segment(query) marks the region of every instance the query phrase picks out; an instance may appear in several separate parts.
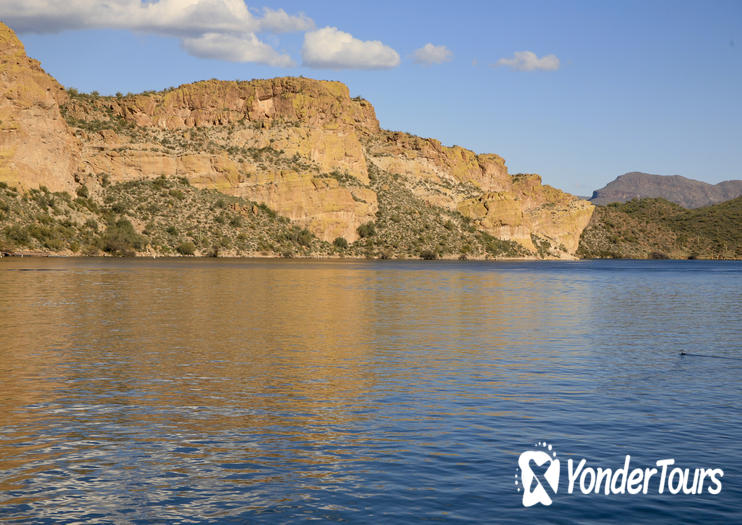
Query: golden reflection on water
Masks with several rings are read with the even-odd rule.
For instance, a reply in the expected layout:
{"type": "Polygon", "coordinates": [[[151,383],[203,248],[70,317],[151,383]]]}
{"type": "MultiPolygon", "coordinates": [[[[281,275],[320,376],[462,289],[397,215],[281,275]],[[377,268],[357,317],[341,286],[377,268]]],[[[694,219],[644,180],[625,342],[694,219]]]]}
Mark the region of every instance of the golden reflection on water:
{"type": "MultiPolygon", "coordinates": [[[[267,466],[277,461],[296,462],[296,475],[315,483],[336,478],[337,464],[368,459],[361,446],[368,437],[352,432],[354,424],[381,425],[379,398],[406,399],[393,409],[395,421],[418,421],[421,416],[406,404],[409,398],[424,395],[430,418],[464,414],[473,409],[492,417],[508,415],[508,409],[494,401],[512,399],[512,381],[528,384],[533,374],[525,364],[541,358],[537,349],[547,344],[555,331],[570,330],[590,308],[590,292],[578,282],[556,281],[544,286],[543,277],[532,273],[473,271],[463,264],[445,271],[395,264],[349,262],[54,260],[23,259],[0,262],[0,329],[3,383],[0,404],[0,471],[13,473],[0,481],[0,491],[17,490],[45,471],[66,471],[54,482],[57,489],[87,474],[101,446],[131,448],[132,440],[164,448],[150,460],[167,464],[167,473],[198,476],[206,465],[231,460],[235,484],[264,483],[273,476],[267,466]],[[202,440],[225,434],[242,440],[238,454],[228,440],[205,445],[202,440]],[[325,470],[304,469],[309,465],[325,465],[325,470]]],[[[122,475],[136,464],[115,457],[107,459],[107,468],[122,475]]]]}
{"type": "MultiPolygon", "coordinates": [[[[588,304],[568,300],[576,294],[561,294],[552,287],[547,298],[535,292],[531,274],[507,284],[499,273],[438,272],[357,268],[357,263],[265,263],[201,264],[194,268],[176,261],[165,263],[120,262],[112,269],[105,264],[76,266],[76,262],[27,260],[4,265],[5,270],[29,270],[39,265],[38,271],[7,271],[2,274],[5,287],[2,330],[6,367],[14,372],[6,376],[6,391],[13,394],[3,399],[5,417],[22,417],[17,409],[38,402],[48,403],[62,383],[84,381],[92,394],[112,396],[111,385],[147,384],[147,395],[136,402],[155,405],[164,401],[181,406],[234,402],[237,393],[249,391],[255,396],[278,393],[296,403],[338,402],[363,395],[375,386],[375,363],[391,349],[411,349],[409,356],[392,356],[407,362],[393,371],[407,376],[434,365],[467,366],[464,357],[486,351],[497,360],[497,349],[507,346],[516,331],[521,343],[535,343],[540,335],[523,327],[561,325],[584,312],[588,304]]],[[[274,395],[249,401],[271,403],[274,395]]],[[[108,398],[107,402],[127,403],[127,398],[108,398]]]]}

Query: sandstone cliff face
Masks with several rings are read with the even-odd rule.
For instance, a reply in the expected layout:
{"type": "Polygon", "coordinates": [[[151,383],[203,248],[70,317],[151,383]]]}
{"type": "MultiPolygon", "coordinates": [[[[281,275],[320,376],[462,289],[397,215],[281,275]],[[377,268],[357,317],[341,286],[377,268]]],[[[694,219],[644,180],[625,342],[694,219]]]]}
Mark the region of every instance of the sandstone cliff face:
{"type": "Polygon", "coordinates": [[[503,159],[495,154],[478,154],[458,146],[446,147],[436,140],[381,130],[372,105],[363,99],[350,97],[347,87],[341,83],[300,78],[280,78],[243,82],[203,81],[155,93],[109,97],[66,93],[29,58],[12,32],[4,26],[0,38],[3,66],[1,81],[7,93],[0,105],[1,180],[30,187],[46,184],[51,190],[74,190],[75,180],[93,187],[105,176],[112,182],[164,176],[187,178],[192,185],[263,203],[328,242],[340,236],[353,243],[358,237],[357,227],[375,220],[380,201],[369,176],[369,167],[394,175],[412,195],[449,213],[459,213],[472,221],[475,227],[501,239],[516,241],[537,256],[568,257],[576,252],[581,232],[590,220],[593,205],[543,184],[538,176],[510,176],[503,159]]]}
{"type": "Polygon", "coordinates": [[[67,95],[61,86],[42,69],[37,61],[27,57],[23,46],[14,33],[5,25],[0,22],[0,180],[13,186],[31,188],[43,185],[54,191],[71,190],[74,186],[74,176],[79,159],[78,145],[60,114],[59,106],[66,101],[67,95]]]}
{"type": "Polygon", "coordinates": [[[373,219],[377,209],[376,195],[364,186],[369,182],[362,136],[378,132],[379,128],[372,106],[363,100],[352,100],[344,84],[299,78],[278,78],[249,82],[206,81],[173,89],[167,92],[121,97],[75,97],[64,107],[68,118],[79,125],[79,134],[83,140],[83,171],[91,175],[105,172],[114,180],[175,176],[186,177],[194,186],[218,189],[225,193],[261,202],[309,229],[323,240],[331,241],[337,237],[356,240],[358,226],[373,219]],[[342,184],[327,175],[333,173],[348,177],[354,184],[342,184]],[[104,122],[119,130],[106,129],[96,132],[90,124],[104,122]]]}
{"type": "Polygon", "coordinates": [[[570,257],[577,249],[581,232],[590,220],[594,207],[588,202],[541,183],[539,175],[509,175],[503,158],[492,154],[478,154],[457,146],[447,148],[434,139],[423,139],[402,133],[387,133],[383,140],[370,141],[368,152],[372,162],[382,169],[407,176],[410,182],[410,189],[419,197],[441,207],[453,209],[474,220],[481,229],[500,239],[516,241],[529,250],[542,256],[557,257],[570,257]]]}
{"type": "Polygon", "coordinates": [[[464,215],[476,219],[486,231],[497,237],[516,241],[527,248],[543,256],[562,257],[574,254],[578,247],[581,233],[590,221],[594,208],[591,204],[552,187],[541,184],[541,178],[537,175],[514,175],[512,184],[506,191],[488,192],[478,197],[462,201],[459,205],[459,209],[464,215]]]}

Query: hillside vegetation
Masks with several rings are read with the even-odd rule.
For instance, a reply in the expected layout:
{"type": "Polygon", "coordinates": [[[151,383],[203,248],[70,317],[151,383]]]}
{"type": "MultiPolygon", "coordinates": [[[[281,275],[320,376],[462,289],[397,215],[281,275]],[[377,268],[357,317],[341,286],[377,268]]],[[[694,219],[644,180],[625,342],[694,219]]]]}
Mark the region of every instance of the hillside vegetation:
{"type": "Polygon", "coordinates": [[[637,199],[624,203],[616,203],[597,207],[588,225],[582,233],[577,255],[586,258],[672,258],[737,259],[742,258],[742,196],[719,204],[689,210],[663,199],[637,199]]]}
{"type": "Polygon", "coordinates": [[[0,182],[0,253],[131,256],[135,255],[168,256],[248,256],[317,257],[340,256],[386,258],[483,258],[527,256],[531,254],[516,242],[499,240],[476,228],[470,219],[418,199],[403,186],[401,178],[371,167],[371,186],[379,192],[379,209],[374,220],[358,226],[358,241],[350,242],[341,236],[328,243],[264,205],[238,197],[227,196],[215,190],[194,188],[185,179],[164,177],[111,184],[103,175],[95,192],[82,185],[74,197],[66,192],[50,192],[45,186],[24,193],[0,182]]]}

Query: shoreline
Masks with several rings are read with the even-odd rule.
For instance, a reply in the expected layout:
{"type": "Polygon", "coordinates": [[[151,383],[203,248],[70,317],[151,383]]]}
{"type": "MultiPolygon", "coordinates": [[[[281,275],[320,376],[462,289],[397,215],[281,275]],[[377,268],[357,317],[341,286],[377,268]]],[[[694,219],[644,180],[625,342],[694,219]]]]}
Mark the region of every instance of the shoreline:
{"type": "Polygon", "coordinates": [[[641,259],[633,258],[549,258],[527,257],[439,257],[435,259],[425,259],[421,257],[392,257],[386,258],[355,255],[298,255],[290,257],[285,257],[278,254],[268,255],[257,253],[246,255],[220,255],[216,256],[204,255],[187,255],[171,254],[167,255],[145,254],[139,254],[132,256],[116,256],[104,254],[98,255],[69,254],[65,253],[26,251],[18,252],[0,251],[0,259],[5,258],[13,259],[24,258],[61,258],[110,259],[239,259],[249,260],[254,259],[289,260],[297,260],[358,261],[367,260],[380,261],[384,260],[393,261],[408,261],[483,262],[487,261],[496,262],[536,262],[540,261],[549,262],[559,261],[566,262],[607,260],[622,261],[651,261],[655,260],[678,261],[742,261],[742,258],[671,258],[661,259],[645,258],[641,259]]]}
{"type": "Polygon", "coordinates": [[[259,253],[244,255],[220,255],[216,256],[206,255],[184,255],[174,254],[162,255],[140,254],[132,256],[117,256],[105,254],[95,255],[72,254],[49,252],[14,252],[0,251],[0,258],[85,258],[93,259],[97,258],[112,259],[248,259],[303,260],[379,260],[402,261],[459,261],[463,262],[470,261],[575,261],[581,259],[575,258],[551,258],[523,257],[469,257],[465,258],[455,257],[439,257],[435,259],[425,259],[421,257],[370,257],[358,255],[297,255],[286,257],[276,254],[267,255],[259,253]]]}

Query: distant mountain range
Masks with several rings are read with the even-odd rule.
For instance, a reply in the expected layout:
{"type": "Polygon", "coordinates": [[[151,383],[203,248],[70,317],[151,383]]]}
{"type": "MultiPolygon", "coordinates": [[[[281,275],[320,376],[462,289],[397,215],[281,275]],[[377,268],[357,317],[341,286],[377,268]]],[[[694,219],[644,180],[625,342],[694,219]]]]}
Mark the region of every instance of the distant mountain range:
{"type": "Polygon", "coordinates": [[[735,198],[742,195],[742,180],[733,180],[721,182],[714,185],[677,175],[667,176],[636,172],[630,172],[620,176],[602,188],[594,191],[592,196],[589,200],[594,204],[603,205],[615,202],[626,202],[636,198],[662,198],[689,209],[712,205],[735,198]]]}

